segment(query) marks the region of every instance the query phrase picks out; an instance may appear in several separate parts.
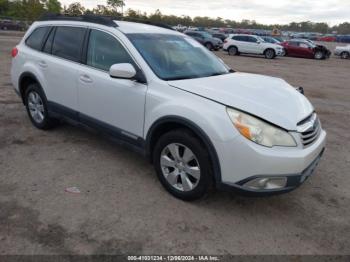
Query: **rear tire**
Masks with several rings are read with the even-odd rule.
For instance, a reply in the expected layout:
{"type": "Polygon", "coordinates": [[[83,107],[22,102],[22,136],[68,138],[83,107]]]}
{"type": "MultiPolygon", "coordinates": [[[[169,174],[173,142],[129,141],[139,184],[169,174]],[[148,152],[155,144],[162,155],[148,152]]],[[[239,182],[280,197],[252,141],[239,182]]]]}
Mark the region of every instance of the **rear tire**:
{"type": "Polygon", "coordinates": [[[153,161],[158,178],[166,190],[175,197],[187,201],[191,201],[201,198],[208,193],[212,186],[213,182],[212,168],[210,158],[207,150],[198,138],[194,136],[191,132],[186,129],[180,129],[171,131],[161,136],[155,146],[153,153],[153,161]]]}
{"type": "Polygon", "coordinates": [[[235,56],[238,55],[238,49],[237,48],[233,46],[234,47],[230,47],[228,50],[228,54],[231,56],[235,56]]]}
{"type": "Polygon", "coordinates": [[[350,53],[348,52],[342,52],[341,54],[341,58],[344,59],[349,59],[350,55],[350,53]]]}
{"type": "Polygon", "coordinates": [[[25,92],[24,100],[28,115],[33,125],[37,128],[43,130],[47,130],[52,128],[57,125],[59,121],[56,119],[49,117],[46,98],[39,84],[35,83],[28,86],[25,92]]]}

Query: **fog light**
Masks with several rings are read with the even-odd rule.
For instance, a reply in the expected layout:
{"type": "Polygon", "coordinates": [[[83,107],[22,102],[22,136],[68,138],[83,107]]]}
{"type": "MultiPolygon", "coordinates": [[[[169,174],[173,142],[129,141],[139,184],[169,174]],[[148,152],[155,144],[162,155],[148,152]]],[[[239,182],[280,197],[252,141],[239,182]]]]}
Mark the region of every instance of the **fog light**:
{"type": "Polygon", "coordinates": [[[244,184],[243,187],[245,187],[254,190],[268,190],[281,189],[286,187],[287,185],[287,178],[285,177],[263,177],[261,178],[257,178],[250,181],[244,184]]]}

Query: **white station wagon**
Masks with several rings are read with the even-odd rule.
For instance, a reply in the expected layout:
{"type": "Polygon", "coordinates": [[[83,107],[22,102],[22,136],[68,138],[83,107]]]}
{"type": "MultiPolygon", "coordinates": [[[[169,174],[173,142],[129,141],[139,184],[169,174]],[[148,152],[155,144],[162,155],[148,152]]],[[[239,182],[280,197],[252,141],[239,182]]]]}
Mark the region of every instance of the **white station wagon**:
{"type": "Polygon", "coordinates": [[[255,195],[269,195],[291,191],[299,186],[312,174],[322,155],[325,147],[326,135],[312,105],[307,98],[283,80],[266,76],[235,72],[209,51],[188,36],[166,28],[140,23],[121,21],[95,16],[69,17],[58,15],[45,17],[32,25],[22,40],[12,51],[12,82],[17,93],[22,99],[31,121],[35,127],[45,130],[53,127],[62,120],[67,119],[99,130],[148,157],[153,164],[160,181],[171,194],[183,200],[193,200],[201,197],[213,188],[228,189],[255,195]]]}

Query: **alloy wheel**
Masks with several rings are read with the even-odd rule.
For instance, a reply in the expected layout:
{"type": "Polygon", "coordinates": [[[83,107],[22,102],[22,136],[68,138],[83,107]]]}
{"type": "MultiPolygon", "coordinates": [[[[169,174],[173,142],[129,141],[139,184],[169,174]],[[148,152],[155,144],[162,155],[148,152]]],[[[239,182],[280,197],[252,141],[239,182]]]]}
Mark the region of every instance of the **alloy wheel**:
{"type": "Polygon", "coordinates": [[[344,52],[341,54],[341,58],[344,59],[348,59],[350,55],[348,54],[350,53],[344,52]]]}
{"type": "Polygon", "coordinates": [[[267,50],[266,52],[266,56],[268,59],[272,59],[274,56],[274,51],[272,50],[267,50]]]}
{"type": "Polygon", "coordinates": [[[315,59],[318,59],[319,60],[323,58],[323,53],[319,51],[320,52],[316,52],[315,55],[315,59]]]}
{"type": "Polygon", "coordinates": [[[31,116],[34,121],[39,124],[43,122],[45,118],[45,114],[44,105],[42,100],[40,96],[37,92],[33,91],[31,91],[28,95],[28,108],[31,116]]]}
{"type": "Polygon", "coordinates": [[[162,172],[167,182],[174,188],[180,191],[185,192],[192,191],[198,184],[200,180],[201,174],[199,163],[196,156],[189,148],[184,145],[176,143],[172,143],[165,147],[162,151],[160,157],[160,164],[162,172]]]}

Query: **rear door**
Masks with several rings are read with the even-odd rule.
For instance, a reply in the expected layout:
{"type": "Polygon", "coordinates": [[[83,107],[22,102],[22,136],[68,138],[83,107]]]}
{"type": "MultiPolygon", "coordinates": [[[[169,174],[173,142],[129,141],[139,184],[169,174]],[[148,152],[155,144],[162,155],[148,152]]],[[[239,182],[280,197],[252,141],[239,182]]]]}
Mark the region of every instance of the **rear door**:
{"type": "Polygon", "coordinates": [[[232,38],[235,42],[235,44],[238,48],[239,52],[245,53],[249,52],[249,50],[247,46],[247,40],[246,36],[240,35],[236,36],[235,36],[232,38]]]}
{"type": "Polygon", "coordinates": [[[46,94],[51,108],[62,113],[66,113],[75,118],[76,114],[73,113],[78,111],[78,103],[77,78],[79,66],[82,62],[82,50],[84,39],[88,30],[83,27],[59,26],[54,29],[49,36],[43,50],[45,53],[52,54],[41,57],[40,66],[46,71],[47,87],[46,94]]]}

